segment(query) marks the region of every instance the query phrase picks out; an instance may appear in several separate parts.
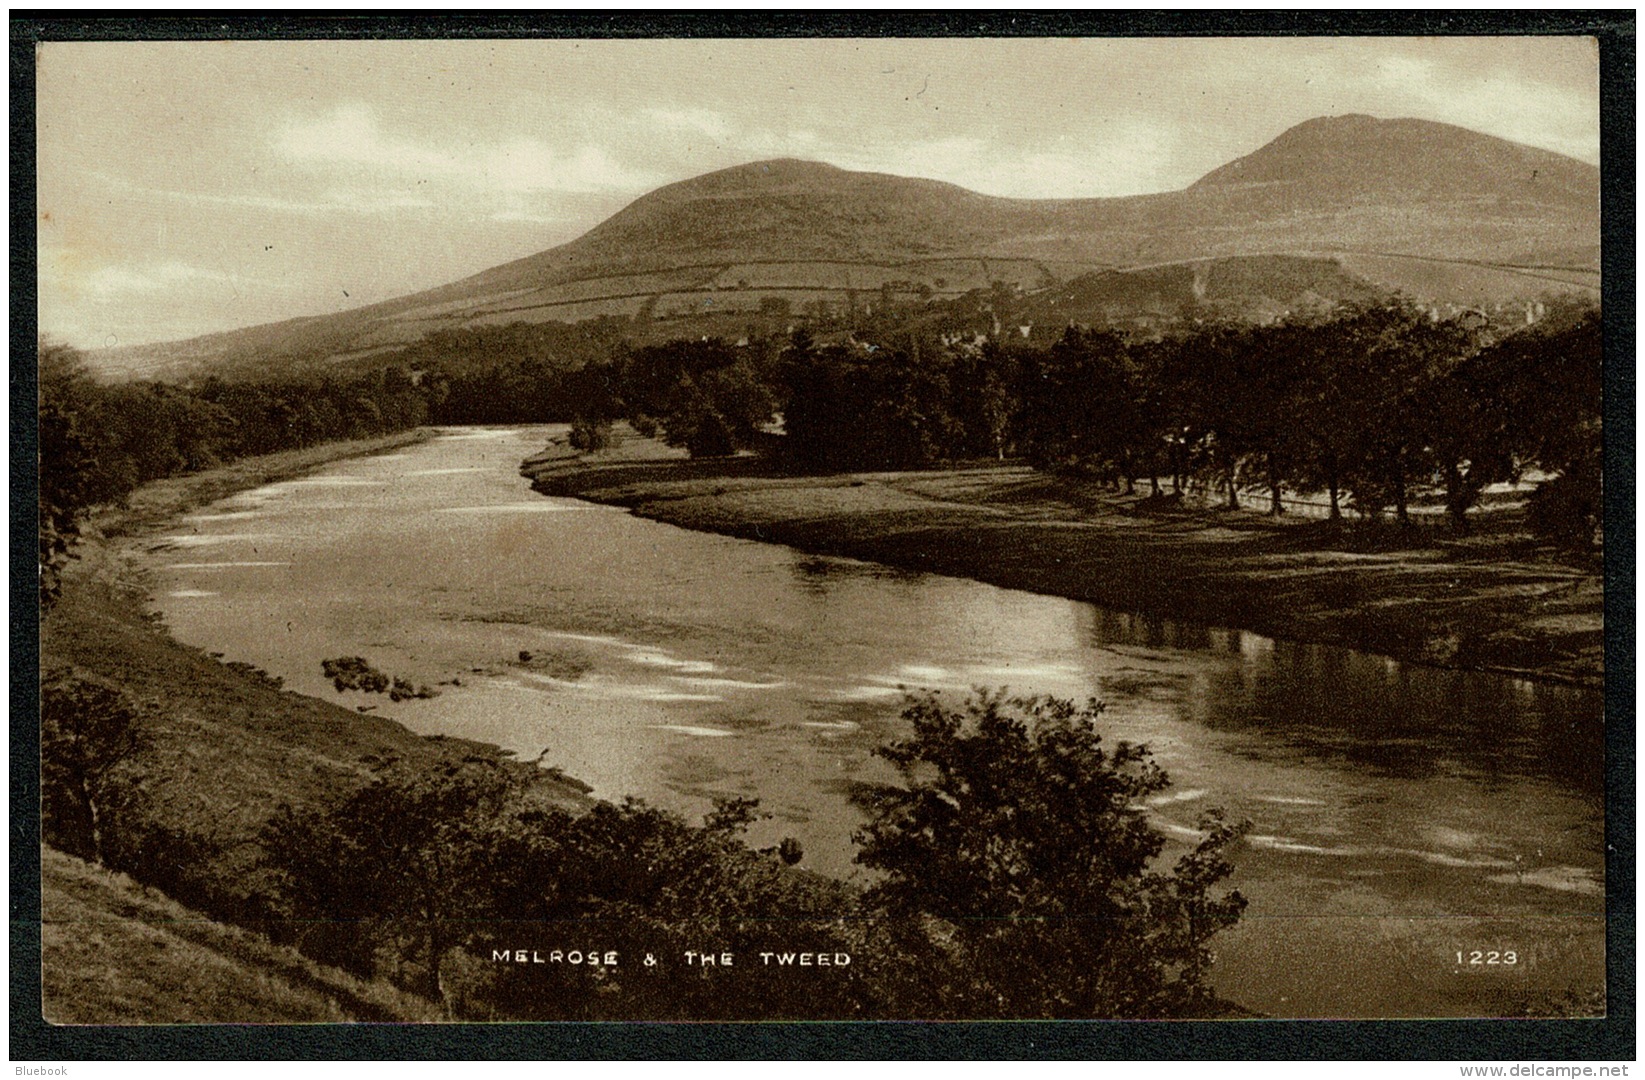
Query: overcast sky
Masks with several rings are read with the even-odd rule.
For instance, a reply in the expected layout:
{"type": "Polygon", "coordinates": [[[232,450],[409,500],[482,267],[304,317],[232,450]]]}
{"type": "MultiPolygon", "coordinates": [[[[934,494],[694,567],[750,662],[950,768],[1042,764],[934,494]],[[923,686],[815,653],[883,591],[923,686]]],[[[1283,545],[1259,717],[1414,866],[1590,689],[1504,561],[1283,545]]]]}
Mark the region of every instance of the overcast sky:
{"type": "Polygon", "coordinates": [[[653,187],[742,162],[782,156],[950,181],[987,194],[1023,197],[1105,197],[1177,189],[1311,117],[1355,112],[1446,121],[1598,163],[1598,60],[1593,42],[1581,38],[1385,39],[656,41],[614,42],[48,43],[38,51],[40,328],[81,347],[170,339],[366,304],[446,282],[572,239],[653,187]]]}

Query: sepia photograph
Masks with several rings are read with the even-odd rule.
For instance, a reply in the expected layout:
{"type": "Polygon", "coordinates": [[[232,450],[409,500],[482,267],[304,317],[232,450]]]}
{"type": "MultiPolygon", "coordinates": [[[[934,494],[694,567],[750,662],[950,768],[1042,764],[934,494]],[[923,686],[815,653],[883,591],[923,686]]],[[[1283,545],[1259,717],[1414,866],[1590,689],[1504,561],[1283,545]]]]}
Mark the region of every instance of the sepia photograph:
{"type": "Polygon", "coordinates": [[[36,41],[32,47],[37,304],[39,1020],[65,1028],[636,1021],[1597,1020],[1615,1012],[1607,989],[1606,507],[1599,40],[1572,33],[1456,36],[620,37],[36,41]]]}

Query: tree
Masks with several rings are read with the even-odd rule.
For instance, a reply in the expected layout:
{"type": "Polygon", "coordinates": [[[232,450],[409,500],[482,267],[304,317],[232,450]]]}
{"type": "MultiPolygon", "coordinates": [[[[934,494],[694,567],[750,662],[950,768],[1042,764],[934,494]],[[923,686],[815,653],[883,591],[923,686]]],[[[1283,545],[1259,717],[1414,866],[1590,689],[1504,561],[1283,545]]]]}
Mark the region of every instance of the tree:
{"type": "Polygon", "coordinates": [[[103,388],[102,393],[109,401],[100,422],[118,435],[118,451],[132,463],[136,483],[145,483],[181,472],[203,469],[220,463],[220,452],[229,441],[234,426],[228,413],[220,406],[178,386],[157,382],[124,384],[103,388]]]}
{"type": "Polygon", "coordinates": [[[1010,391],[1018,378],[1016,370],[1017,358],[993,339],[980,346],[951,346],[949,379],[952,410],[962,430],[962,450],[968,455],[1006,458],[1015,417],[1015,404],[1010,391]]]}
{"type": "Polygon", "coordinates": [[[1443,486],[1446,508],[1454,530],[1460,534],[1468,531],[1467,513],[1488,485],[1518,478],[1520,464],[1515,445],[1515,417],[1507,396],[1510,387],[1499,365],[1500,352],[1489,351],[1470,357],[1432,381],[1420,400],[1421,419],[1426,425],[1426,453],[1443,486]]]}
{"type": "Polygon", "coordinates": [[[1332,322],[1298,329],[1296,347],[1306,355],[1297,385],[1295,410],[1287,434],[1296,457],[1297,479],[1307,490],[1324,490],[1328,496],[1330,521],[1342,521],[1341,498],[1374,419],[1363,406],[1372,376],[1365,361],[1367,350],[1356,346],[1365,329],[1367,313],[1351,312],[1332,322]]]}
{"type": "Polygon", "coordinates": [[[686,448],[694,457],[725,456],[752,446],[762,425],[774,419],[776,402],[762,347],[734,347],[717,338],[701,341],[677,341],[638,349],[628,358],[621,376],[622,395],[632,415],[658,418],[666,444],[686,448]]]}
{"type": "Polygon", "coordinates": [[[755,800],[721,796],[700,827],[636,799],[597,804],[581,815],[530,809],[497,823],[493,884],[505,887],[507,916],[527,924],[577,926],[625,959],[612,971],[564,973],[560,986],[546,987],[542,972],[498,971],[487,995],[508,1015],[535,1019],[632,1017],[722,1019],[848,1017],[856,1014],[860,967],[824,982],[796,982],[791,972],[759,963],[759,951],[851,951],[841,919],[855,898],[849,887],[786,868],[781,847],[756,853],[744,844],[741,833],[758,815],[755,800]],[[735,953],[739,967],[731,971],[677,968],[669,972],[647,971],[640,959],[647,953],[679,961],[685,952],[704,948],[735,953]]]}
{"type": "MultiPolygon", "coordinates": [[[[864,345],[815,347],[807,335],[797,335],[782,355],[779,371],[784,396],[785,454],[806,466],[843,469],[916,468],[967,453],[972,440],[997,453],[1004,417],[997,412],[1005,403],[991,399],[978,403],[974,424],[959,407],[951,376],[961,372],[954,357],[911,334],[896,346],[864,345]]],[[[968,369],[986,383],[992,376],[975,369],[968,369]]]]}
{"type": "Polygon", "coordinates": [[[59,595],[61,574],[78,540],[81,515],[92,497],[89,474],[95,459],[83,426],[83,401],[89,381],[78,355],[69,347],[41,341],[38,351],[38,493],[39,589],[42,607],[50,607],[59,595]]]}
{"type": "Polygon", "coordinates": [[[489,827],[519,782],[508,764],[490,756],[445,759],[423,769],[394,764],[330,812],[298,811],[284,805],[263,834],[271,865],[280,875],[295,925],[304,927],[307,937],[299,943],[320,958],[369,975],[372,949],[404,938],[412,942],[408,982],[431,1000],[449,1005],[442,973],[448,951],[461,944],[491,917],[512,914],[493,910],[489,827]]]}
{"type": "Polygon", "coordinates": [[[857,1013],[855,976],[821,988],[751,964],[760,949],[850,950],[840,923],[855,896],[849,887],[787,868],[784,852],[799,856],[794,842],[756,853],[740,837],[758,810],[753,799],[719,798],[701,828],[635,799],[569,809],[536,787],[537,768],[483,754],[414,767],[397,763],[329,809],[280,809],[263,837],[288,933],[306,953],[364,975],[383,975],[442,1004],[451,1017],[550,1020],[847,1016],[857,1013]],[[619,956],[616,966],[574,963],[524,968],[484,961],[493,950],[526,946],[619,956]],[[746,967],[724,978],[713,972],[648,969],[646,953],[677,961],[685,951],[708,946],[737,953],[746,967]]]}
{"type": "Polygon", "coordinates": [[[1243,460],[1258,447],[1257,419],[1262,407],[1257,398],[1251,369],[1256,358],[1251,329],[1233,324],[1211,326],[1185,340],[1182,346],[1189,357],[1186,367],[1193,397],[1196,426],[1203,432],[1197,446],[1202,467],[1223,486],[1228,510],[1240,509],[1236,476],[1243,460]]]}
{"type": "Polygon", "coordinates": [[[63,851],[101,863],[106,862],[114,813],[125,790],[117,770],[140,750],[137,711],[119,690],[57,671],[43,680],[41,699],[42,826],[46,841],[63,851]]]}
{"type": "Polygon", "coordinates": [[[1140,442],[1141,411],[1139,398],[1132,384],[1124,339],[1114,332],[1085,330],[1071,325],[1053,346],[1024,367],[1021,379],[1025,426],[1029,453],[1035,464],[1069,466],[1118,476],[1130,451],[1140,442]]]}
{"type": "Polygon", "coordinates": [[[1236,891],[1213,897],[1210,890],[1231,871],[1224,852],[1244,830],[1207,815],[1204,838],[1164,874],[1149,868],[1166,844],[1139,804],[1170,783],[1144,747],[1121,743],[1107,750],[1093,727],[1102,707],[1048,698],[1007,699],[1003,693],[978,692],[961,711],[947,708],[934,694],[911,698],[904,714],[914,734],[876,751],[899,772],[902,784],[877,786],[862,797],[871,820],[857,833],[858,862],[885,875],[864,894],[865,907],[879,916],[890,949],[917,958],[921,978],[901,989],[922,999],[913,1006],[942,1017],[1075,1018],[1152,1017],[1205,1012],[1216,1005],[1205,983],[1211,937],[1236,922],[1247,902],[1236,891]]]}
{"type": "Polygon", "coordinates": [[[1556,311],[1536,329],[1508,339],[1513,348],[1506,365],[1512,370],[1512,416],[1523,454],[1553,476],[1538,485],[1527,506],[1529,525],[1541,536],[1581,551],[1591,550],[1603,511],[1603,347],[1600,311],[1590,308],[1573,311],[1556,311]]]}
{"type": "Polygon", "coordinates": [[[1346,476],[1357,507],[1373,515],[1391,505],[1400,524],[1409,524],[1408,508],[1412,489],[1433,476],[1429,416],[1434,410],[1436,389],[1444,375],[1474,349],[1474,334],[1458,320],[1441,320],[1400,299],[1370,309],[1354,324],[1352,337],[1343,344],[1350,352],[1349,363],[1356,369],[1348,381],[1355,388],[1359,438],[1346,476]]]}
{"type": "Polygon", "coordinates": [[[1307,449],[1307,440],[1300,434],[1296,420],[1303,404],[1309,368],[1314,360],[1310,347],[1312,327],[1300,323],[1284,322],[1255,329],[1247,335],[1241,354],[1240,374],[1245,383],[1242,406],[1246,410],[1245,427],[1250,439],[1252,451],[1270,492],[1270,514],[1277,516],[1284,513],[1283,486],[1296,480],[1300,461],[1307,449]]]}
{"type": "Polygon", "coordinates": [[[593,420],[583,417],[577,417],[571,424],[568,440],[571,448],[590,453],[608,449],[612,444],[613,439],[611,422],[602,420],[593,420]]]}
{"type": "Polygon", "coordinates": [[[854,400],[861,383],[846,350],[838,346],[819,348],[803,327],[796,331],[779,358],[779,374],[783,394],[784,438],[783,451],[791,459],[808,467],[829,467],[856,464],[854,456],[862,451],[853,435],[853,425],[862,415],[854,400]]]}
{"type": "Polygon", "coordinates": [[[860,436],[869,465],[896,468],[919,468],[953,456],[959,450],[961,426],[950,410],[952,395],[941,357],[913,336],[898,346],[875,348],[860,366],[858,375],[867,393],[860,436]]]}
{"type": "Polygon", "coordinates": [[[1137,411],[1137,444],[1133,450],[1137,469],[1146,473],[1150,482],[1150,495],[1156,497],[1162,494],[1159,478],[1163,470],[1175,477],[1180,475],[1178,438],[1181,433],[1175,422],[1173,397],[1167,378],[1172,350],[1171,344],[1162,340],[1132,344],[1130,351],[1131,367],[1137,411]]]}

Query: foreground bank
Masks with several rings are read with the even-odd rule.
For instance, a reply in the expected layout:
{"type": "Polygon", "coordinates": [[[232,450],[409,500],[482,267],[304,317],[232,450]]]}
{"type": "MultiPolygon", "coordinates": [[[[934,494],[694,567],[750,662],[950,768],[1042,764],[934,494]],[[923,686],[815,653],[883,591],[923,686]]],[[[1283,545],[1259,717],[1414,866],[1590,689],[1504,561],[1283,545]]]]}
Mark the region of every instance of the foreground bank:
{"type": "Polygon", "coordinates": [[[1119,610],[1243,629],[1286,640],[1342,646],[1434,666],[1505,672],[1532,678],[1597,686],[1603,678],[1603,591],[1598,566],[1563,560],[1518,532],[1514,511],[1497,512],[1465,539],[1434,528],[1374,528],[1239,512],[1193,510],[1116,494],[1095,483],[1049,476],[1012,463],[899,473],[793,475],[757,457],[693,461],[651,440],[628,435],[615,451],[582,456],[558,444],[527,460],[521,470],[541,493],[627,507],[642,516],[686,527],[1101,604],[1119,610]]]}

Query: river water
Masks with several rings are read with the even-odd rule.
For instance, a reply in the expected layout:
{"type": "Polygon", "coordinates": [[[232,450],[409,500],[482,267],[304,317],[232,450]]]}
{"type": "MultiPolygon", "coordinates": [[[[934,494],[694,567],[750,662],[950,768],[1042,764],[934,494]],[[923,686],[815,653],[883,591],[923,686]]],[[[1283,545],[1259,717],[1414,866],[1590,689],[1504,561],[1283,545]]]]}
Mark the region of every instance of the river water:
{"type": "Polygon", "coordinates": [[[1253,823],[1236,852],[1236,884],[1251,901],[1243,924],[1219,939],[1217,987],[1237,1001],[1271,1015],[1389,1017],[1511,1014],[1603,986],[1602,698],[1597,691],[1411,666],[1364,654],[1128,615],[1081,603],[674,528],[615,509],[532,493],[517,466],[564,428],[442,429],[432,441],[243,493],[192,514],[151,546],[156,606],[178,639],[282,676],[289,688],[391,716],[415,730],[487,740],[562,767],[607,798],[633,794],[697,819],[717,793],[757,796],[770,817],[750,831],[756,845],[797,837],[813,870],[863,879],[851,862],[854,786],[890,776],[871,749],[899,732],[904,687],[958,694],[975,685],[1103,700],[1106,737],[1147,743],[1174,783],[1150,808],[1157,826],[1183,843],[1210,806],[1253,823]],[[401,702],[332,689],[320,661],[358,654],[386,673],[438,688],[439,697],[401,702]]]}

